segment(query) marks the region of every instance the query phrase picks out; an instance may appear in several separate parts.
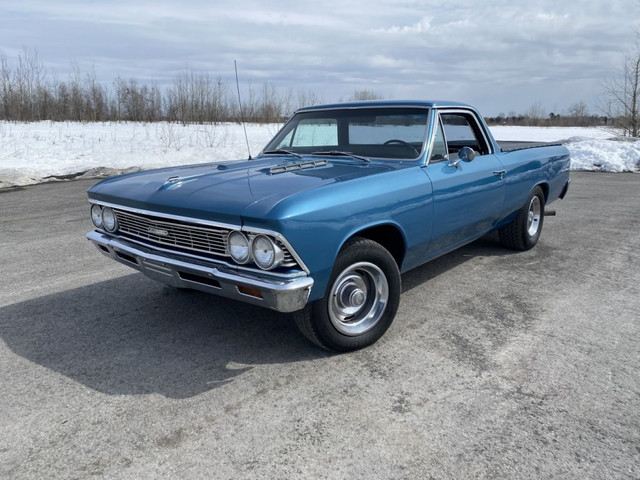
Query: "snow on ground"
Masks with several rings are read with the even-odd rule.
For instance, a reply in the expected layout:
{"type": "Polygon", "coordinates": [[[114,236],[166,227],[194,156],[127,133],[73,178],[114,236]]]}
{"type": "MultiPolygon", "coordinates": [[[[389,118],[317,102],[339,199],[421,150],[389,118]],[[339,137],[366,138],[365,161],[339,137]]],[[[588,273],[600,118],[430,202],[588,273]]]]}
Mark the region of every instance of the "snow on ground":
{"type": "Polygon", "coordinates": [[[608,139],[616,135],[615,133],[604,128],[594,127],[538,127],[516,126],[493,126],[489,128],[497,141],[514,141],[557,142],[577,137],[588,138],[599,140],[608,139]]]}
{"type": "MultiPolygon", "coordinates": [[[[247,147],[242,126],[237,124],[203,125],[184,125],[165,123],[89,123],[55,122],[22,123],[0,122],[0,188],[73,178],[98,177],[120,172],[183,164],[214,162],[247,158],[247,147]]],[[[615,172],[638,171],[640,159],[640,141],[610,140],[612,133],[604,129],[593,128],[527,127],[498,126],[490,128],[497,140],[511,140],[551,142],[562,141],[570,149],[572,156],[572,169],[615,172]]],[[[252,154],[257,154],[278,129],[279,125],[246,125],[252,154]]]]}
{"type": "Polygon", "coordinates": [[[496,140],[556,142],[564,143],[571,152],[571,169],[584,171],[629,172],[635,172],[640,171],[640,140],[618,137],[610,129],[591,127],[530,127],[508,126],[495,126],[490,128],[496,140]]]}

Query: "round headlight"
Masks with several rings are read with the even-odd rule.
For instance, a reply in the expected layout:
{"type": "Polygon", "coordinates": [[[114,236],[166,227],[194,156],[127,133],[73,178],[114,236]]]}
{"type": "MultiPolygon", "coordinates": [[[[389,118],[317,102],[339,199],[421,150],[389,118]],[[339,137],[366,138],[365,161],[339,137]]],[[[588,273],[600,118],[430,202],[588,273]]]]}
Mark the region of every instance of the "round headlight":
{"type": "Polygon", "coordinates": [[[264,235],[258,235],[253,239],[252,246],[252,251],[254,262],[262,269],[266,270],[276,268],[282,261],[284,255],[281,249],[268,237],[264,235]]]}
{"type": "Polygon", "coordinates": [[[102,209],[99,205],[95,204],[94,203],[91,207],[91,219],[96,228],[101,228],[102,226],[102,209]]]}
{"type": "Polygon", "coordinates": [[[236,263],[243,264],[247,263],[250,259],[250,249],[249,242],[245,236],[241,232],[235,231],[228,236],[228,246],[229,252],[232,258],[236,263]]]}
{"type": "Polygon", "coordinates": [[[114,211],[110,208],[106,207],[102,209],[102,222],[103,226],[107,231],[112,232],[116,230],[117,226],[117,222],[116,217],[114,211]]]}

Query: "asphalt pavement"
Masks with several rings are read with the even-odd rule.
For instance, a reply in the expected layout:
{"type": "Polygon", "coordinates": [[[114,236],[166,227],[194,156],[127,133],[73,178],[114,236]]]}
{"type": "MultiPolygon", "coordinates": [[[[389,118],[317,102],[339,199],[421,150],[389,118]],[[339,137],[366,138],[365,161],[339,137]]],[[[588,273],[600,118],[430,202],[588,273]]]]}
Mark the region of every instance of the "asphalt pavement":
{"type": "Polygon", "coordinates": [[[290,316],[195,292],[170,289],[102,256],[83,236],[91,227],[85,192],[92,180],[46,184],[0,192],[0,479],[76,478],[329,479],[439,479],[496,478],[640,479],[640,174],[575,173],[567,199],[553,204],[558,216],[546,217],[539,245],[529,252],[506,251],[490,236],[403,275],[403,293],[396,321],[380,342],[365,350],[337,356],[316,348],[297,332],[290,316]]]}

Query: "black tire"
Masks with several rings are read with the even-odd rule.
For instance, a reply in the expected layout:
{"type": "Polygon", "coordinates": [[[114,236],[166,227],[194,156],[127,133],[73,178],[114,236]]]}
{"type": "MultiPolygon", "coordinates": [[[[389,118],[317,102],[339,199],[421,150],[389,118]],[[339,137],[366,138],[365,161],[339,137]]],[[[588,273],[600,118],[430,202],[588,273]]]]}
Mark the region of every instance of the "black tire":
{"type": "Polygon", "coordinates": [[[529,196],[525,204],[519,211],[515,219],[509,224],[499,230],[499,235],[501,243],[508,248],[525,251],[534,247],[537,243],[540,237],[544,220],[544,213],[545,199],[543,191],[540,187],[536,187],[529,196]]]}
{"type": "Polygon", "coordinates": [[[389,252],[378,243],[368,239],[356,237],[346,242],[338,256],[324,297],[306,306],[303,310],[294,313],[295,322],[301,333],[314,343],[330,351],[343,352],[356,350],[373,344],[385,333],[392,323],[398,309],[401,287],[401,279],[398,266],[389,252]]]}

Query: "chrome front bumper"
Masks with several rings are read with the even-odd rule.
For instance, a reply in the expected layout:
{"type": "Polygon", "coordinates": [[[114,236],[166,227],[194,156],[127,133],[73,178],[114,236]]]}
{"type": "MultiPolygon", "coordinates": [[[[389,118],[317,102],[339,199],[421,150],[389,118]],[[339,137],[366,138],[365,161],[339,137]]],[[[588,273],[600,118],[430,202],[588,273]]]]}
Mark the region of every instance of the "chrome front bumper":
{"type": "Polygon", "coordinates": [[[123,264],[138,270],[150,278],[174,287],[189,288],[284,312],[292,312],[302,309],[306,305],[314,280],[308,276],[282,279],[255,277],[218,266],[197,263],[185,257],[163,255],[141,246],[97,231],[91,231],[85,236],[105,255],[123,264]]]}

